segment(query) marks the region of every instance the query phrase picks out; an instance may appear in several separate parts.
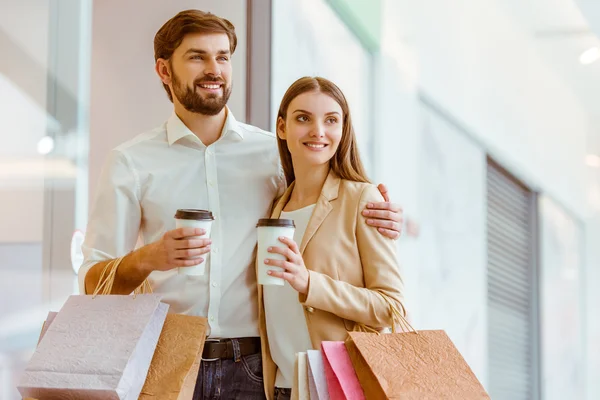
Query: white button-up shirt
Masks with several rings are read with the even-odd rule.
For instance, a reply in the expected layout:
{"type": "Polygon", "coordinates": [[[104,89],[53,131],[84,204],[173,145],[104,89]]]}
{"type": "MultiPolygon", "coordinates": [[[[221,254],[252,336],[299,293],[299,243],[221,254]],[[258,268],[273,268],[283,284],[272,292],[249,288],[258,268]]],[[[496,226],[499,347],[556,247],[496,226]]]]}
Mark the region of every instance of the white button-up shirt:
{"type": "Polygon", "coordinates": [[[170,304],[170,312],[208,317],[210,327],[210,337],[223,338],[258,336],[256,275],[253,262],[256,243],[256,224],[258,219],[268,217],[273,201],[285,189],[285,181],[280,164],[275,135],[255,127],[237,122],[229,110],[221,137],[210,146],[205,146],[183,123],[175,114],[161,127],[138,136],[111,151],[102,171],[95,201],[89,220],[83,249],[85,260],[79,272],[79,287],[83,294],[85,274],[95,263],[125,255],[134,249],[139,236],[146,245],[160,239],[165,232],[176,228],[174,216],[177,209],[184,208],[206,209],[212,211],[215,219],[211,229],[212,248],[205,276],[189,276],[178,274],[176,269],[165,272],[155,271],[149,276],[154,292],[163,295],[163,301],[170,304]]]}

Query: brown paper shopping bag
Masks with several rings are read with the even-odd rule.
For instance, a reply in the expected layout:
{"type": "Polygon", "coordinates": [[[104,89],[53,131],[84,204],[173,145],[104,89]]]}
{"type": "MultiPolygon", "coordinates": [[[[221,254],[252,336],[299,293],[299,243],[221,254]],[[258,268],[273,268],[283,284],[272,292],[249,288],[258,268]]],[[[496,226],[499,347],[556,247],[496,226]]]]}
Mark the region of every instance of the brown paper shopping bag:
{"type": "Polygon", "coordinates": [[[176,314],[168,314],[152,360],[146,381],[139,398],[141,400],[192,400],[201,360],[208,324],[206,318],[176,314]]]}
{"type": "Polygon", "coordinates": [[[362,332],[350,332],[346,344],[347,350],[363,390],[367,399],[440,400],[476,400],[489,399],[488,395],[462,356],[444,331],[438,330],[415,331],[399,312],[390,304],[392,315],[398,318],[402,327],[409,332],[396,333],[394,326],[393,333],[385,334],[362,332]]]}

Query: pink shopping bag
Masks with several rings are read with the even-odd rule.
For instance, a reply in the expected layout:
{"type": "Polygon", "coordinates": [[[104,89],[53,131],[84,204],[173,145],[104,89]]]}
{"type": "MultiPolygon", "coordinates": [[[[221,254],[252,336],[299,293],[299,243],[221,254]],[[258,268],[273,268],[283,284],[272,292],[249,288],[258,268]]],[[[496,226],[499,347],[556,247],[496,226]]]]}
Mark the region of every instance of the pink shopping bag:
{"type": "Polygon", "coordinates": [[[321,345],[323,362],[330,400],[364,400],[365,397],[344,343],[340,341],[324,341],[321,345]]]}

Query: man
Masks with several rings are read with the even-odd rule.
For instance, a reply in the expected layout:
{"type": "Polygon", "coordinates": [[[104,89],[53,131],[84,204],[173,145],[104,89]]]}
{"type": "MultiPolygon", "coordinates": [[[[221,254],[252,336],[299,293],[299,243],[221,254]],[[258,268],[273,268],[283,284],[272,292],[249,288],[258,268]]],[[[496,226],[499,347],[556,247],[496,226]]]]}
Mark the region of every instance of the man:
{"type": "MultiPolygon", "coordinates": [[[[285,182],[280,165],[275,135],[236,121],[226,105],[232,90],[232,69],[230,59],[236,48],[237,40],[233,25],[227,20],[194,9],[178,13],[157,32],[154,43],[156,70],[174,106],[174,113],[163,126],[138,136],[111,151],[102,172],[83,247],[85,260],[79,274],[81,289],[90,294],[97,285],[104,267],[116,257],[125,255],[117,270],[112,293],[129,294],[148,277],[155,292],[162,294],[171,312],[208,317],[210,333],[203,354],[204,360],[197,383],[194,399],[223,398],[264,399],[260,345],[257,316],[257,292],[253,261],[256,242],[255,226],[258,219],[267,216],[273,201],[284,190],[285,182]],[[210,239],[189,239],[205,232],[191,228],[174,229],[174,213],[179,208],[209,209],[215,216],[210,239]],[[205,276],[188,276],[177,273],[177,269],[198,264],[211,253],[205,276]],[[134,250],[139,235],[143,240],[144,246],[134,250]]],[[[400,208],[388,203],[381,203],[368,210],[371,224],[383,234],[394,238],[399,235],[401,216],[400,208]]]]}

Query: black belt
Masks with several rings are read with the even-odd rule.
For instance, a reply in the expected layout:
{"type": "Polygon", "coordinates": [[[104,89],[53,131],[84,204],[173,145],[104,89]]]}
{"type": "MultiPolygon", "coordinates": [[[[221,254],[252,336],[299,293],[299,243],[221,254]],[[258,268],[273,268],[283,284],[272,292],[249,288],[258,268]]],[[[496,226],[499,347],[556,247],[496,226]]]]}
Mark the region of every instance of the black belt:
{"type": "MultiPolygon", "coordinates": [[[[221,359],[235,359],[233,339],[206,339],[202,355],[202,360],[207,361],[221,359]]],[[[246,356],[262,352],[261,351],[261,342],[259,337],[248,337],[244,338],[234,338],[239,344],[240,356],[246,356]]]]}
{"type": "Polygon", "coordinates": [[[283,388],[275,387],[275,393],[274,393],[277,398],[278,393],[279,394],[283,396],[291,396],[291,389],[289,388],[283,388]]]}

